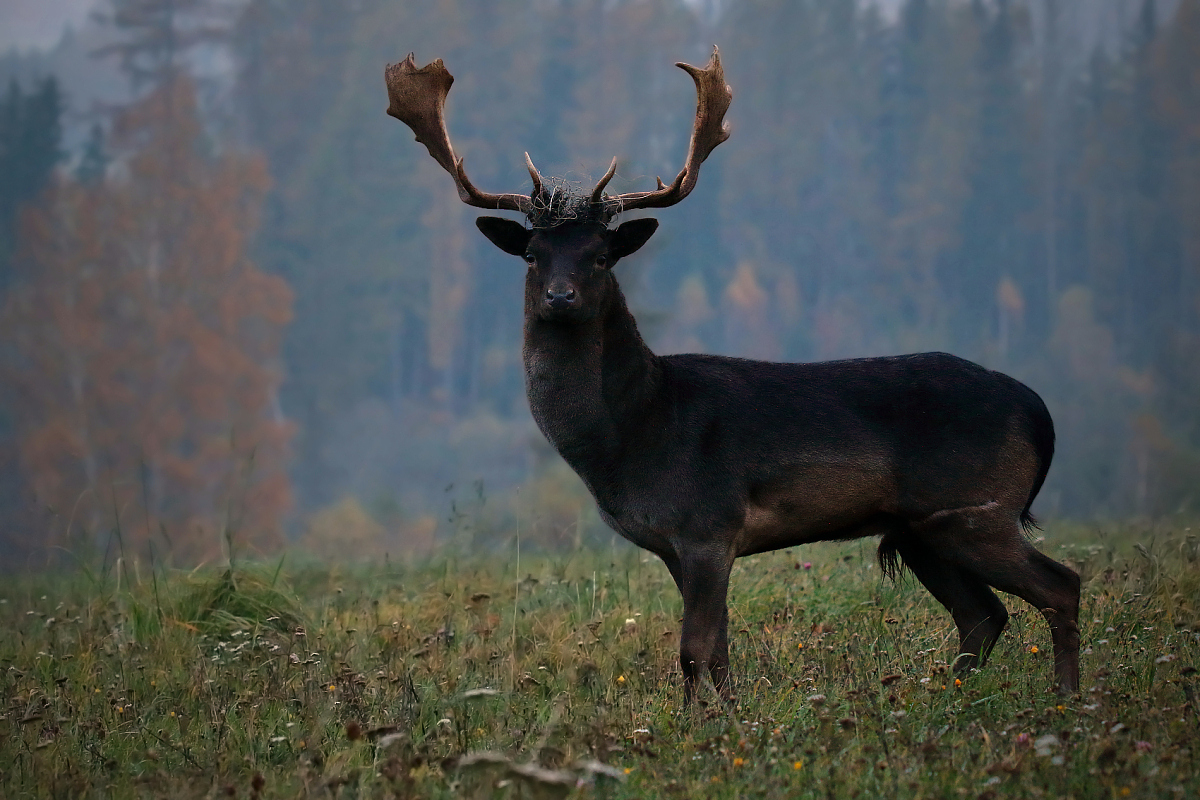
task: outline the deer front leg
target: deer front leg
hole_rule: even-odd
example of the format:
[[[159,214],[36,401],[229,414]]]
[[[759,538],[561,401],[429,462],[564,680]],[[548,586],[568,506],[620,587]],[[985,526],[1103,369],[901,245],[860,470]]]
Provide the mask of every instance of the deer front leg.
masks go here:
[[[728,679],[729,667],[727,630],[728,624],[727,595],[732,559],[722,551],[699,548],[665,561],[685,601],[680,647],[680,662],[684,677],[685,702],[689,703],[695,698],[706,669],[721,696],[728,699],[730,692]]]

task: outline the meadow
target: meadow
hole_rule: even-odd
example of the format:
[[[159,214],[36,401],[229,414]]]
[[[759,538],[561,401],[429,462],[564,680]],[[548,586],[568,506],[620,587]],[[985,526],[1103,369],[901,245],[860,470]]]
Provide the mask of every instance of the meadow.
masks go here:
[[[735,703],[727,707],[712,693],[690,708],[683,705],[677,654],[681,601],[661,562],[624,544],[561,555],[521,555],[517,543],[486,553],[443,552],[416,564],[385,559],[362,566],[321,566],[295,558],[183,573],[120,559],[98,569],[7,578],[0,593],[0,797],[880,797],[1194,797],[1200,789],[1200,713],[1195,696],[1200,658],[1200,537],[1184,524],[1048,528],[1040,547],[1082,573],[1082,693],[1063,699],[1052,693],[1049,631],[1039,613],[1006,596],[1013,619],[987,666],[959,681],[949,668],[958,638],[949,616],[909,575],[895,584],[881,577],[871,541],[808,546],[740,560],[733,575],[730,636]]]

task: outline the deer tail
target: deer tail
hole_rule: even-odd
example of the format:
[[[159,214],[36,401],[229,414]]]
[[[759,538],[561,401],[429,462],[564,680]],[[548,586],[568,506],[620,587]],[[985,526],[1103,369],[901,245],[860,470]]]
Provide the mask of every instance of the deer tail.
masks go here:
[[[882,573],[889,579],[894,581],[900,574],[904,565],[901,559],[898,546],[899,534],[895,532],[889,532],[883,536],[880,542],[877,554],[878,560]]]
[[[1030,509],[1042,486],[1048,473],[1055,449],[1055,433],[1052,418],[1042,399],[1034,391],[1026,389],[1033,398],[1030,409],[1029,422],[1031,428],[1030,437],[1038,459],[1038,471],[1026,504],[1020,516],[1020,523],[1028,535],[1040,527]]]

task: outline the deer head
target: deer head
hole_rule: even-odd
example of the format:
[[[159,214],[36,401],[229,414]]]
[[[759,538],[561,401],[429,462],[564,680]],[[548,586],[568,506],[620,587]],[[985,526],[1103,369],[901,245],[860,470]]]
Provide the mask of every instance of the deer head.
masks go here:
[[[654,219],[637,219],[609,229],[608,225],[620,212],[672,206],[685,198],[697,184],[701,165],[714,148],[729,137],[729,125],[722,120],[733,95],[725,80],[716,47],[704,69],[681,63],[676,64],[691,75],[696,85],[699,101],[685,165],[669,185],[658,179],[656,190],[610,195],[604,191],[616,172],[617,158],[590,193],[577,196],[562,188],[549,189],[527,153],[524,158],[534,187],[529,195],[517,193],[491,194],[478,190],[467,176],[463,158],[455,154],[445,125],[444,104],[453,80],[440,59],[418,69],[413,54],[384,70],[390,100],[387,113],[408,125],[433,158],[453,177],[460,199],[473,207],[520,212],[526,216],[528,227],[509,218],[481,217],[476,224],[484,235],[504,252],[524,258],[530,267],[527,277],[527,310],[545,319],[580,320],[595,316],[614,283],[609,270],[619,259],[638,250],[658,227]]]
[[[603,309],[615,286],[610,269],[619,259],[638,250],[656,230],[658,223],[653,219],[639,219],[626,222],[614,229],[595,221],[566,222],[547,228],[526,229],[520,222],[494,217],[480,217],[476,225],[490,241],[506,253],[522,257],[529,266],[526,281],[526,312],[544,320],[583,321],[592,318]]]

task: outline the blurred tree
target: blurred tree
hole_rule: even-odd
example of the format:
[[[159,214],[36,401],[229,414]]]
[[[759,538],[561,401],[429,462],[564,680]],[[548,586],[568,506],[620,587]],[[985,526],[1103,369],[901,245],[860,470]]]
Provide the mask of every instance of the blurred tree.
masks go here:
[[[75,178],[81,183],[87,185],[94,184],[103,180],[109,165],[109,159],[105,146],[105,139],[103,127],[97,122],[92,127],[80,158],[75,170]]]
[[[232,38],[239,65],[237,99],[249,144],[267,155],[274,183],[257,249],[259,259],[269,270],[286,278],[295,291],[296,322],[288,330],[284,352],[288,376],[281,398],[287,416],[298,423],[294,477],[309,508],[333,502],[345,491],[328,479],[335,468],[324,457],[338,422],[370,398],[378,397],[395,409],[407,395],[427,396],[432,382],[427,333],[432,236],[423,229],[422,216],[435,194],[405,182],[419,164],[410,142],[383,112],[378,100],[383,63],[405,55],[366,47],[362,37],[373,34],[370,3],[356,5],[357,15],[344,2],[252,0],[238,19]],[[407,5],[393,8],[392,18],[416,41],[424,40],[421,20],[436,16],[433,9]],[[450,180],[433,165],[424,180]],[[401,39],[394,26],[385,28],[390,45]],[[457,85],[450,106],[460,108]]]
[[[998,0],[993,11],[980,0],[973,0],[972,9],[982,34],[975,69],[978,76],[979,106],[965,169],[968,191],[963,203],[960,248],[943,266],[942,278],[955,312],[955,327],[959,342],[977,348],[992,336],[995,317],[972,311],[989,307],[997,277],[1008,275],[1029,299],[1042,296],[1026,291],[1032,282],[1030,273],[1031,257],[1024,215],[1029,196],[1035,196],[1029,181],[1026,146],[1028,103],[1023,95],[1018,70],[1018,50],[1020,39],[1026,36],[1023,16],[1013,9],[1011,0]],[[1028,308],[1028,316],[1037,313],[1037,308]]]
[[[754,263],[744,260],[739,265],[723,294],[721,314],[725,329],[725,343],[734,351],[742,354],[746,357],[768,360],[779,360],[782,355],[782,348],[778,340],[777,332],[773,330],[769,296],[759,283]]]
[[[9,85],[6,93],[0,100],[0,292],[8,284],[15,239],[15,228],[20,208],[34,200],[46,185],[63,154],[61,147],[63,102],[56,78],[47,77],[26,93],[14,80]]]
[[[756,0],[732,6],[723,38],[727,43],[727,75],[736,92],[732,116],[739,144],[715,157],[723,178],[720,215],[729,229],[726,246],[738,260],[752,259],[765,282],[773,285],[785,277],[804,307],[789,312],[790,325],[778,318],[785,355],[790,358],[860,355],[871,346],[865,338],[827,334],[848,329],[838,320],[860,312],[864,304],[883,299],[872,292],[879,202],[871,145],[874,133],[868,120],[879,92],[875,36],[859,36],[858,3],[841,0],[829,3]],[[731,280],[735,262],[711,264],[721,286]],[[714,349],[735,354],[727,342],[717,342]],[[752,58],[760,50],[781,55],[773,58]],[[796,323],[803,318],[812,326],[806,330]],[[879,317],[891,320],[887,309]]]
[[[1174,138],[1156,104],[1157,87],[1165,76],[1155,67],[1161,43],[1156,0],[1143,0],[1141,14],[1131,36],[1133,78],[1129,102],[1132,166],[1131,246],[1138,255],[1139,268],[1129,270],[1131,279],[1126,284],[1127,298],[1124,336],[1132,347],[1127,355],[1137,366],[1154,363],[1178,319],[1178,306],[1164,299],[1179,296],[1181,260],[1179,226],[1175,204],[1171,202],[1168,171],[1171,164]],[[1141,311],[1160,304],[1162,313],[1144,315]]]
[[[1154,436],[1145,438],[1154,445],[1153,511],[1164,513],[1200,510],[1200,415],[1195,398],[1200,397],[1200,46],[1200,0],[1183,0],[1169,25],[1156,40],[1147,66],[1151,104],[1147,110],[1154,115],[1163,147],[1159,212],[1154,233],[1170,237],[1155,260],[1162,275],[1146,301],[1161,309],[1165,327],[1152,355],[1157,382],[1156,409],[1162,421]]]
[[[56,79],[48,76],[26,92],[14,81],[9,84],[7,92],[0,99],[0,303],[6,297],[13,280],[13,256],[16,248],[18,219],[25,208],[40,198],[63,154],[61,149],[63,104]],[[0,512],[6,519],[15,520],[20,507],[23,484],[14,425],[14,398],[11,385],[0,381]],[[12,343],[4,340],[0,345],[0,361],[10,356]]]
[[[44,205],[26,214],[21,231],[20,279],[4,309],[4,332],[14,348],[5,373],[16,391],[16,423],[24,472],[40,506],[49,512],[46,535],[37,527],[39,544],[71,544],[115,530],[128,554],[141,553],[151,540],[189,562],[218,555],[223,534],[259,550],[278,545],[290,494],[284,464],[291,428],[280,413],[276,395],[282,375],[278,355],[282,331],[290,316],[290,293],[284,281],[258,271],[245,254],[267,183],[261,161],[228,153],[212,162],[201,155],[201,127],[191,82],[177,77],[119,114],[112,137],[126,173],[120,181],[59,182]]]
[[[1030,375],[1054,414],[1057,443],[1053,483],[1047,482],[1047,498],[1055,514],[1064,509],[1090,508],[1095,515],[1107,515],[1134,508],[1139,496],[1135,486],[1144,482],[1145,467],[1130,459],[1131,423],[1138,406],[1148,398],[1150,388],[1144,376],[1136,374],[1120,363],[1113,331],[1096,315],[1093,293],[1084,286],[1069,286],[1063,291],[1056,308],[1054,329],[1045,342],[1045,355]]]
[[[911,0],[900,9],[898,24],[877,34],[881,40],[883,53],[880,65],[879,97],[877,111],[879,117],[875,156],[881,203],[886,214],[894,216],[900,213],[901,187],[911,176],[910,160],[917,150],[925,120],[929,112],[928,83],[937,70],[930,60],[944,50],[936,30],[939,19],[935,17],[932,32],[930,16],[945,17],[944,9],[930,9],[930,0]]]
[[[107,0],[108,8],[95,14],[99,19],[115,28],[121,34],[118,41],[98,49],[95,56],[115,56],[135,89],[165,85],[187,71],[186,59],[189,51],[223,42],[227,39],[230,19],[238,5],[225,0]]]
[[[1062,30],[1065,15],[1058,0],[1044,0],[1042,7],[1043,20],[1039,53],[1038,90],[1040,102],[1029,102],[1039,118],[1038,145],[1040,153],[1036,165],[1041,192],[1039,216],[1042,230],[1041,253],[1044,264],[1044,291],[1047,297],[1055,297],[1058,293],[1061,269],[1060,236],[1063,220],[1061,211],[1064,155],[1063,150],[1064,113],[1068,91],[1068,74],[1065,66],[1064,40],[1070,35]],[[1001,313],[1001,327],[1005,325],[1005,316]]]
[[[885,40],[879,103],[870,113],[878,115],[875,148],[882,220],[878,228],[881,273],[876,279],[876,293],[895,306],[892,336],[903,351],[937,348],[956,332],[952,326],[955,307],[946,273],[962,245],[964,208],[971,193],[967,177],[973,162],[974,132],[979,126],[979,83],[975,68],[980,46],[979,19],[966,7],[916,0],[904,6],[900,22]]]

